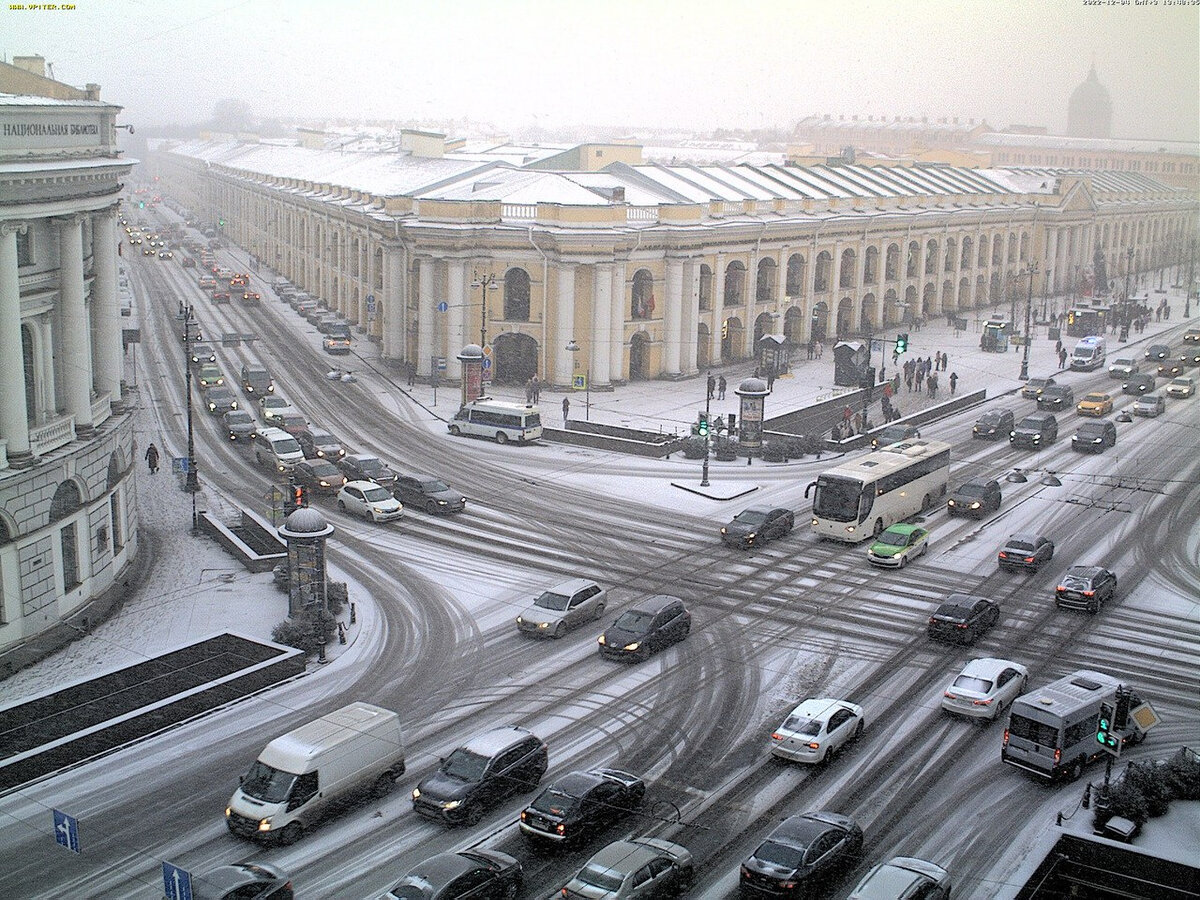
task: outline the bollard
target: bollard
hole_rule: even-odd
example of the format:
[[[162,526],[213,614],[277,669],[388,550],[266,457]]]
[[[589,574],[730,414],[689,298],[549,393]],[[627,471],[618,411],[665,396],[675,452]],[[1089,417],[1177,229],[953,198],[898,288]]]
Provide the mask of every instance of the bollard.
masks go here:
[[[326,638],[322,635],[318,641],[318,662],[321,664],[325,664],[329,661],[326,655]]]
[[[344,624],[340,621],[337,623],[338,627],[338,639],[340,645],[344,645],[347,643],[346,630]]]
[[[356,606],[354,602],[350,602],[350,624],[356,624]]]

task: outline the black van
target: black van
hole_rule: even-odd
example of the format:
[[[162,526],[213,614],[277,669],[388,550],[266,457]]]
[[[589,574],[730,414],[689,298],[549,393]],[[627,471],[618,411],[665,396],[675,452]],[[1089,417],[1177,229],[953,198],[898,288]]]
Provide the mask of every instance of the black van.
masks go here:
[[[1019,422],[1010,436],[1010,444],[1015,447],[1034,449],[1046,446],[1058,439],[1058,424],[1054,414],[1047,412],[1037,412],[1026,416]]]

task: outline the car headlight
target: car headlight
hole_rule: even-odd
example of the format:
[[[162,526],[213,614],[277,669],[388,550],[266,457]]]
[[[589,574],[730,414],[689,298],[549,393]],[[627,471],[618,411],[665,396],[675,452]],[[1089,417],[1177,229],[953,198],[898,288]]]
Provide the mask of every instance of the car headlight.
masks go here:
[[[954,499],[950,499],[946,502],[948,506],[954,506],[956,505],[956,501]]]
[[[980,508],[980,503],[977,501],[970,504],[970,508],[972,509],[976,509]]]
[[[239,408],[238,401],[235,400],[231,402],[231,408],[235,410]]]
[[[633,642],[623,647],[623,650],[628,651],[635,651],[640,647],[640,642]]]
[[[540,629],[545,629],[549,627],[550,622],[536,622],[536,627]]]
[[[723,535],[727,534],[727,528],[722,526],[721,530],[721,534]]]
[[[1041,440],[1041,436],[1042,435],[1038,434],[1032,437],[1033,441],[1037,442]]]
[[[814,517],[814,518],[811,519],[811,525],[815,527],[818,523],[818,519]]]
[[[519,615],[516,618],[516,623],[521,625],[524,621],[523,616]]]
[[[414,788],[411,793],[411,796],[413,800],[419,799],[421,795],[419,788]]]
[[[261,832],[266,832],[271,830],[272,824],[270,818],[265,818],[259,821],[258,830]]]
[[[442,804],[442,808],[446,810],[451,810],[455,809],[459,807],[461,802],[460,800],[452,800],[448,801],[444,801]]]
[[[319,481],[319,487],[324,487],[326,488],[331,486],[330,483],[324,480]]]
[[[598,637],[598,644],[602,646],[606,645],[606,640],[603,634]]]
[[[209,407],[210,411],[215,411],[217,405],[213,402],[209,402]]]
[[[1101,438],[1094,438],[1092,442],[1095,444],[1103,443]]]
[[[445,500],[439,500],[437,501],[438,505],[443,506],[447,505],[447,501]]]

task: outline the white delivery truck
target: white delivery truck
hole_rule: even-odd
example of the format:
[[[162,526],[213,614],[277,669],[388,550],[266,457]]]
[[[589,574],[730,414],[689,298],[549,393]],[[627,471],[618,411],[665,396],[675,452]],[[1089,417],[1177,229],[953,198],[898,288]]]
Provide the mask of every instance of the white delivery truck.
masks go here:
[[[379,795],[387,793],[405,770],[403,738],[398,714],[365,702],[354,702],[269,742],[234,793],[225,812],[227,828],[236,835],[263,841],[294,842],[334,804],[360,791],[372,789]]]
[[[1071,355],[1069,367],[1073,370],[1093,370],[1103,365],[1106,357],[1106,339],[1102,336],[1088,336],[1081,339],[1076,345]]]

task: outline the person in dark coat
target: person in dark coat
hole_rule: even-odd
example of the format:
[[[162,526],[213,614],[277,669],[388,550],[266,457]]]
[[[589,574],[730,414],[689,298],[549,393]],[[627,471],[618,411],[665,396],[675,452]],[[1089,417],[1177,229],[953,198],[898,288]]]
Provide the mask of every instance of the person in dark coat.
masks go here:
[[[150,474],[156,474],[158,470],[159,458],[159,452],[154,443],[150,443],[146,450],[145,457],[148,464]]]

